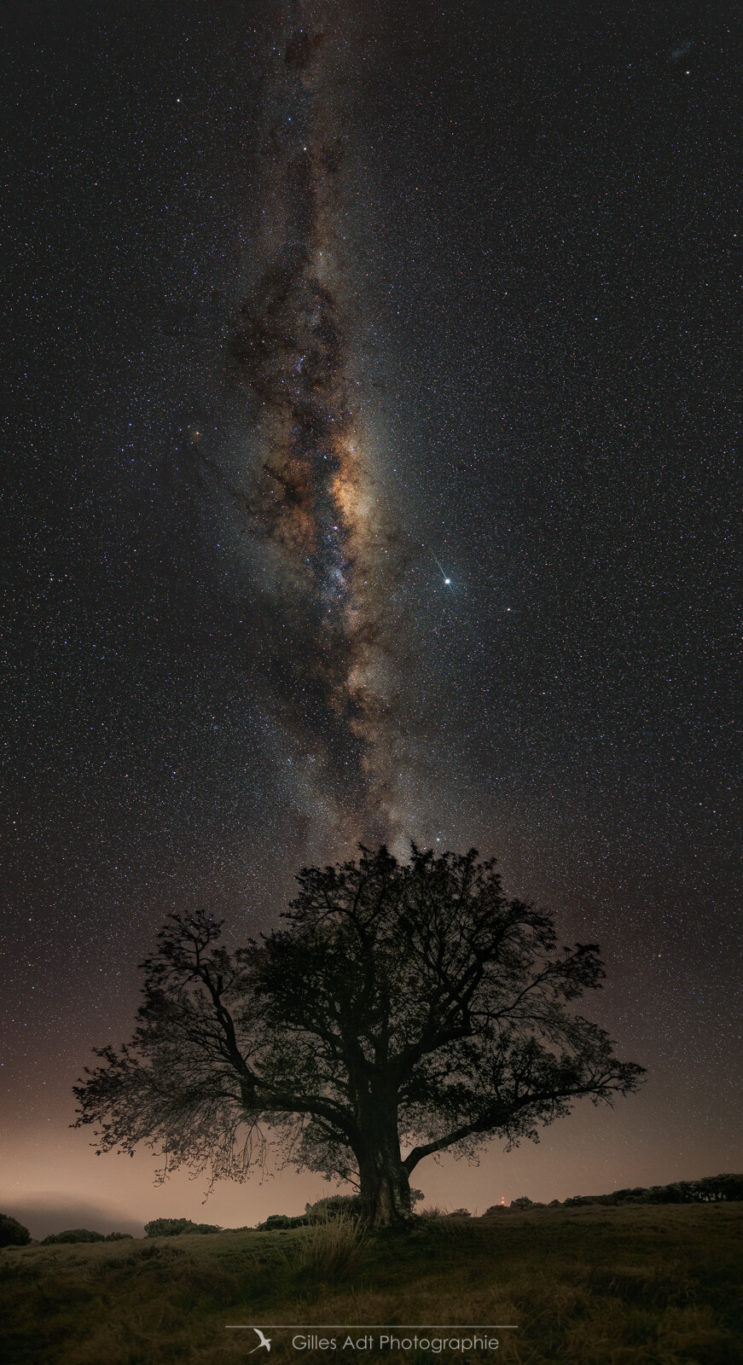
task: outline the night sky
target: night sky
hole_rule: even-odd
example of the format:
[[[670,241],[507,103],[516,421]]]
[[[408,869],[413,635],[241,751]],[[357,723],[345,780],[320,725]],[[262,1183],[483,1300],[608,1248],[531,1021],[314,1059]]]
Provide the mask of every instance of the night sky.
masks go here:
[[[742,1169],[737,691],[740,629],[734,453],[739,422],[738,217],[743,42],[737,4],[508,0],[332,0],[309,3],[15,1],[2,24],[6,243],[3,386],[3,1117],[1,1205],[41,1232],[82,1222],[102,1230],[165,1215],[244,1225],[329,1192],[320,1178],[291,1176],[217,1189],[203,1206],[204,1180],[152,1187],[152,1158],[95,1157],[74,1121],[73,1086],[96,1047],[131,1035],[142,961],[168,912],[204,906],[226,917],[229,944],[276,924],[299,868],[351,855],[358,840],[497,854],[507,892],[553,908],[565,939],[600,943],[609,980],[583,1010],[610,1029],[620,1057],[649,1067],[644,1089],[612,1110],[585,1105],[512,1155],[489,1147],[477,1169],[445,1159],[415,1172],[429,1202],[481,1211],[504,1196],[546,1200]]]

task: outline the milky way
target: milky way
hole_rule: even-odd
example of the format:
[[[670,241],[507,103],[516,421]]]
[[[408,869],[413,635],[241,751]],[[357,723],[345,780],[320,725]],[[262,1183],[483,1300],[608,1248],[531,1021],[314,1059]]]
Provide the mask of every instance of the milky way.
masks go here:
[[[251,436],[241,497],[248,534],[262,545],[276,609],[284,626],[271,659],[273,705],[320,765],[317,777],[338,832],[352,838],[371,833],[388,838],[396,834],[394,676],[400,653],[393,646],[390,599],[401,563],[360,409],[354,350],[352,262],[343,229],[348,191],[344,175],[346,145],[341,118],[344,15],[300,3],[293,5],[272,46],[265,83],[266,106],[263,271],[242,304],[229,347],[231,366],[245,397],[245,418]]]

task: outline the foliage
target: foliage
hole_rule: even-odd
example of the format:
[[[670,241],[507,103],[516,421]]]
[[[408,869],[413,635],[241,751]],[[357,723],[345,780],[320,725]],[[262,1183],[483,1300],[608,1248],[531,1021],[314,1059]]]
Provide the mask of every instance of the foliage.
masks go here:
[[[363,1212],[360,1196],[338,1194],[325,1197],[317,1201],[305,1204],[305,1214],[297,1216],[278,1214],[269,1215],[265,1221],[257,1225],[257,1230],[266,1231],[273,1231],[319,1224],[338,1219],[359,1219]],[[411,1191],[411,1197],[424,1198],[420,1191]]]
[[[31,1239],[29,1230],[12,1216],[0,1213],[0,1247],[7,1246],[20,1246],[27,1245]]]
[[[336,867],[304,869],[283,927],[231,954],[219,942],[221,925],[207,914],[171,917],[145,967],[144,998],[134,1039],[117,1052],[110,1046],[98,1051],[103,1063],[78,1086],[79,1124],[96,1124],[99,1149],[131,1152],[142,1140],[164,1154],[164,1173],[181,1163],[222,1177],[243,1178],[265,1156],[266,1130],[283,1139],[287,1161],[358,1185],[366,1219],[378,1225],[411,1217],[410,1174],[422,1159],[450,1147],[469,1158],[492,1135],[513,1146],[569,1111],[580,1097],[607,1102],[638,1087],[643,1068],[616,1059],[609,1035],[571,1008],[584,991],[599,988],[604,972],[594,944],[560,948],[550,914],[503,895],[494,860],[479,862],[477,852],[435,854],[412,847],[409,865],[400,864],[385,848]]]
[[[313,1203],[306,1204],[305,1211],[307,1220],[312,1223],[327,1221],[331,1217],[360,1217],[363,1211],[361,1200],[358,1195],[346,1195],[338,1194],[325,1197]]]
[[[97,1242],[106,1240],[104,1234],[86,1229],[81,1228],[62,1231],[58,1233],[49,1235],[42,1240],[42,1245],[46,1245],[58,1243],[84,1243]]]
[[[282,1231],[291,1228],[303,1226],[307,1226],[308,1220],[306,1216],[294,1216],[279,1214],[268,1215],[268,1217],[265,1221],[257,1225],[257,1230],[262,1231]]]
[[[150,1237],[176,1236],[186,1233],[194,1233],[207,1234],[220,1232],[222,1230],[218,1225],[197,1224],[186,1218],[176,1219],[160,1218],[149,1222],[144,1225],[145,1236]]]
[[[583,1205],[594,1204],[613,1206],[628,1204],[665,1204],[706,1203],[735,1200],[743,1200],[743,1174],[722,1174],[714,1177],[706,1177],[696,1181],[679,1181],[663,1186],[623,1188],[606,1195],[574,1196],[565,1201],[565,1207],[579,1207]]]

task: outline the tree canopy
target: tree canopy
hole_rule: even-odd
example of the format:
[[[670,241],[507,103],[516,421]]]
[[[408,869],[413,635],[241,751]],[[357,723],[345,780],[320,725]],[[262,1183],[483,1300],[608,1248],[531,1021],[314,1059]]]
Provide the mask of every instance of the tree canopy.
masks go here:
[[[440,854],[412,847],[409,863],[399,861],[384,847],[337,866],[305,869],[281,927],[230,953],[220,944],[221,924],[206,913],[171,916],[158,937],[156,952],[146,961],[143,1000],[131,1043],[97,1050],[101,1063],[76,1086],[80,1124],[96,1125],[98,1151],[132,1151],[143,1141],[163,1155],[163,1173],[178,1165],[211,1170],[213,1178],[242,1178],[263,1158],[268,1137],[281,1140],[288,1161],[358,1185],[366,1218],[379,1226],[410,1217],[410,1175],[423,1158],[449,1148],[469,1156],[491,1136],[513,1145],[569,1111],[580,1097],[606,1102],[637,1089],[644,1068],[616,1059],[608,1033],[570,1008],[585,991],[599,988],[605,974],[595,945],[559,946],[552,914],[504,895],[494,860],[480,861],[477,852]]]
[[[0,1212],[0,1247],[9,1246],[20,1246],[27,1245],[31,1239],[29,1230],[12,1216]]]

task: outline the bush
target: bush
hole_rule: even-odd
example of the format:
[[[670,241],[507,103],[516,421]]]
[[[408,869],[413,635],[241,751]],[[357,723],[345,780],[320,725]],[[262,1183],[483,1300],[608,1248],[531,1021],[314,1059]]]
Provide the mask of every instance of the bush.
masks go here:
[[[323,1198],[305,1207],[306,1217],[310,1223],[324,1222],[333,1217],[348,1217],[355,1218],[361,1216],[361,1201],[358,1195],[335,1195]]]
[[[307,1203],[305,1207],[305,1219],[300,1221],[309,1223],[324,1222],[335,1217],[356,1219],[362,1217],[362,1203],[359,1195],[337,1194],[325,1197],[312,1203]],[[411,1209],[425,1197],[421,1190],[410,1187]]]
[[[151,1221],[144,1225],[145,1236],[150,1237],[175,1236],[187,1233],[198,1233],[203,1234],[219,1232],[223,1230],[217,1225],[197,1224],[187,1219],[169,1219],[164,1218]]]
[[[111,1232],[106,1236],[105,1240],[108,1241],[132,1240],[134,1235],[118,1232]]]
[[[269,1216],[265,1221],[257,1225],[257,1230],[271,1231],[276,1230],[283,1230],[296,1227],[305,1226],[310,1221],[308,1217],[304,1216],[292,1216],[280,1214],[275,1214]]]
[[[43,1239],[42,1245],[46,1245],[60,1243],[86,1243],[104,1241],[105,1239],[104,1235],[98,1232],[85,1229],[69,1229],[56,1234],[52,1234]]]
[[[29,1230],[12,1216],[0,1214],[0,1246],[18,1246],[27,1245],[31,1239]]]

